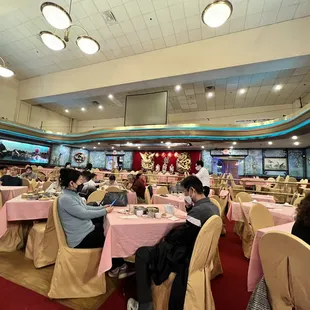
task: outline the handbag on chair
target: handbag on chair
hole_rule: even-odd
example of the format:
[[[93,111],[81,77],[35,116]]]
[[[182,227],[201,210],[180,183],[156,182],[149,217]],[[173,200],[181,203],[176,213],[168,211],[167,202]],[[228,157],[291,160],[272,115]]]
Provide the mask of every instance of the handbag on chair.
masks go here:
[[[101,205],[107,205],[111,204],[115,199],[116,201],[114,204],[114,206],[127,206],[128,204],[127,191],[122,191],[124,192],[110,192],[106,193],[102,202],[101,201]]]

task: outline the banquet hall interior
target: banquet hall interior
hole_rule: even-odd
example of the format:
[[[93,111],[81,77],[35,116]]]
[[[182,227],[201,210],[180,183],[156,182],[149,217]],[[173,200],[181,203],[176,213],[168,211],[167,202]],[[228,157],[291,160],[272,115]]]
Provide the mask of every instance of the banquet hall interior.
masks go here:
[[[310,247],[306,240],[310,240],[310,198],[310,43],[308,31],[310,27],[310,0],[53,0],[49,2],[34,0],[0,0],[0,309],[14,309],[139,310],[140,306],[128,306],[131,298],[137,299],[136,283],[140,275],[132,273],[114,277],[111,269],[115,259],[124,259],[124,266],[139,271],[137,250],[142,247],[155,247],[164,241],[168,232],[190,224],[197,203],[192,186],[187,189],[182,181],[195,174],[207,200],[217,210],[200,228],[187,265],[188,273],[184,284],[184,309],[219,310],[310,309],[310,284],[307,275]],[[59,207],[65,190],[60,176],[73,170],[84,178],[81,192],[71,185],[86,210],[95,208],[105,211],[104,220],[100,222],[104,247],[79,249],[71,245]],[[160,285],[150,280],[153,310],[176,310],[172,303],[179,271],[173,270]],[[296,230],[298,225],[304,225],[305,239]],[[200,177],[202,171],[208,172],[207,182]],[[93,191],[88,191],[88,186],[95,186]]]

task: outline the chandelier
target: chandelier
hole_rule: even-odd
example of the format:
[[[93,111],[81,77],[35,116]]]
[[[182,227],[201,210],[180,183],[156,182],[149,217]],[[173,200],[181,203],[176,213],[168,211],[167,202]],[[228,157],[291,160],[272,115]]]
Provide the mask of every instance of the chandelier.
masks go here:
[[[213,2],[207,5],[207,7],[203,10],[202,17],[202,22],[210,27],[215,28],[220,26],[224,24],[230,17],[232,13],[233,9],[233,7],[231,3],[227,0],[217,0]]]
[[[63,7],[51,2],[44,2],[41,6],[41,11],[44,17],[49,24],[55,28],[55,32],[45,31],[41,31],[40,34],[41,39],[46,46],[51,49],[57,51],[62,50],[66,48],[66,42],[69,42],[70,30],[74,27],[81,28],[84,32],[84,34],[77,37],[76,42],[81,51],[87,54],[93,54],[97,53],[100,49],[100,45],[96,40],[89,36],[87,31],[83,27],[76,25],[72,24],[72,19],[70,15],[71,11],[72,4],[72,0],[70,0],[69,11],[68,13]],[[56,29],[65,30],[63,38],[56,34]]]
[[[14,74],[14,72],[6,67],[5,62],[0,56],[0,60],[1,60],[3,64],[1,65],[0,63],[0,76],[7,78],[8,77],[12,77]]]

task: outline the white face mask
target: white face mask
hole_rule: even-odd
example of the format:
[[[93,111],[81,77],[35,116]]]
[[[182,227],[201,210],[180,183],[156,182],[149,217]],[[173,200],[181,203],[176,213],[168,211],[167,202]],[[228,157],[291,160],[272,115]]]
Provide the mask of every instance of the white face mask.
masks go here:
[[[184,200],[188,205],[192,205],[192,200],[190,196],[184,196]]]
[[[199,166],[197,166],[195,167],[196,171],[198,171],[202,168]]]

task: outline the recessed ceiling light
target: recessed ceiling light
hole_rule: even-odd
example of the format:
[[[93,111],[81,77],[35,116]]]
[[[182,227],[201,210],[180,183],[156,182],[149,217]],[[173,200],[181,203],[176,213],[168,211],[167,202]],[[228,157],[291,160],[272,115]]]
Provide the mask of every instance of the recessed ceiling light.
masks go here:
[[[140,149],[140,146],[138,146],[138,149]]]
[[[127,145],[130,146],[134,143],[128,142],[127,141]]]
[[[168,144],[167,148],[170,149],[170,146]]]
[[[283,87],[283,85],[279,84],[278,84],[274,86],[274,90],[276,91],[280,91]]]
[[[170,145],[172,143],[168,141],[164,143],[167,145]]]
[[[229,1],[225,0],[217,0],[207,5],[202,14],[202,22],[210,27],[214,28],[218,27],[222,25],[228,20],[231,15],[233,10],[233,6],[232,5]]]
[[[98,145],[100,145],[100,142],[98,142]]]
[[[293,143],[294,145],[298,146],[300,143],[297,141]]]
[[[82,148],[83,149],[85,149],[84,145]]]
[[[175,91],[180,91],[182,87],[180,86],[182,85],[176,85],[175,87]]]
[[[207,98],[213,98],[214,96],[214,92],[211,91],[207,93]]]
[[[161,141],[161,145],[162,144],[165,142]]]
[[[95,145],[93,148],[94,149],[96,149]]]
[[[236,145],[237,143],[238,142],[233,142],[233,145]]]
[[[293,141],[294,140],[297,140],[299,138],[296,136],[292,136]]]
[[[204,149],[204,146],[201,146],[202,149]]]
[[[60,6],[54,3],[50,2],[46,2],[41,5],[41,11],[47,22],[55,28],[58,29],[66,29],[70,27],[72,22],[72,20],[68,12]]]
[[[67,109],[64,110],[66,111],[64,112],[69,113],[69,110]]]
[[[81,111],[85,112],[87,110],[83,107],[82,106]]]
[[[239,90],[239,94],[241,95],[245,94],[247,90],[244,88],[243,88]]]
[[[233,149],[235,147],[231,146],[230,145],[230,149]]]
[[[113,99],[115,97],[111,94],[109,94],[108,97],[109,99]]]
[[[113,149],[114,149],[113,145],[112,148]]]
[[[268,145],[272,145],[273,143],[274,142],[270,141],[269,140]]]
[[[102,107],[104,106],[100,105],[97,107],[101,110],[104,108]]]

